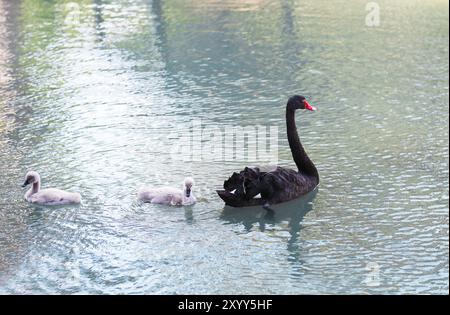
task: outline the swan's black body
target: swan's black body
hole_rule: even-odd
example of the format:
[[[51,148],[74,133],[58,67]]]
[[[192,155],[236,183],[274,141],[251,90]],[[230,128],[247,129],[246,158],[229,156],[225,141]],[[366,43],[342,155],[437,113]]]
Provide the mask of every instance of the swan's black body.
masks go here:
[[[286,108],[286,113],[287,135],[293,158],[297,166],[297,171],[280,167],[268,172],[263,172],[256,168],[246,168],[239,173],[234,173],[229,179],[224,182],[224,190],[216,191],[227,205],[234,207],[242,207],[275,204],[288,201],[299,197],[315,189],[319,182],[319,175],[315,166],[306,153],[300,141],[295,122],[295,111],[298,109],[305,109],[314,110],[314,108],[307,103],[304,97],[300,96],[294,96],[289,99]],[[262,198],[253,198],[259,194]]]

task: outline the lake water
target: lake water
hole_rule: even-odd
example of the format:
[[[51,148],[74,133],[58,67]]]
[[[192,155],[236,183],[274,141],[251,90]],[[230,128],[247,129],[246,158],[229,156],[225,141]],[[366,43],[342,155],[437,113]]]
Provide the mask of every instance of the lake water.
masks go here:
[[[236,0],[80,0],[70,4],[61,0],[0,0],[0,293],[19,293],[240,294],[390,294],[423,293],[448,294],[449,286],[449,58],[448,1],[386,0],[368,4],[364,1]],[[285,134],[284,107],[291,94],[302,94],[320,110],[315,113],[297,113],[297,124],[304,145],[322,177],[319,189],[302,199],[278,206],[274,217],[267,216],[264,209],[228,209],[214,192],[232,172],[249,165],[275,163],[294,168]],[[198,202],[194,207],[172,208],[136,202],[136,190],[143,185],[180,185],[185,176],[195,177]],[[83,193],[82,206],[42,207],[30,205],[23,200],[24,190],[20,187],[27,169],[40,171],[44,187],[55,187]],[[251,133],[259,125],[270,143],[279,145],[270,155],[221,157],[217,152],[229,152],[230,147],[215,146],[215,136],[241,126]],[[239,146],[248,151],[249,141],[236,142]]]

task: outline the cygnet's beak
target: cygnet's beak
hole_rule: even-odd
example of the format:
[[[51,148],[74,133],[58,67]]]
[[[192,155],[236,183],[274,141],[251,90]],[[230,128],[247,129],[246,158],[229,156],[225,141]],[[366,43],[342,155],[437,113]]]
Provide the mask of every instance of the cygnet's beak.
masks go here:
[[[191,188],[188,188],[187,186],[186,191],[186,197],[188,197],[189,199],[191,192]]]
[[[21,186],[23,188],[27,186],[28,184],[29,186],[29,183],[27,179]]]

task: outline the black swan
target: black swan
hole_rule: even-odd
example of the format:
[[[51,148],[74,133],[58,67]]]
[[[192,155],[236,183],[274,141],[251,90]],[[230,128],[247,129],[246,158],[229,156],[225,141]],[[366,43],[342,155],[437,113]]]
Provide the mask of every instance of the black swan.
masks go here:
[[[217,192],[221,199],[229,206],[235,207],[262,206],[270,211],[270,205],[288,201],[299,197],[315,189],[319,182],[319,175],[315,166],[306,153],[300,141],[297,130],[295,120],[295,112],[298,108],[313,111],[317,109],[310,105],[303,96],[296,95],[289,98],[286,108],[286,113],[287,135],[292,155],[298,169],[297,171],[295,170],[278,167],[274,171],[263,172],[258,168],[246,168],[239,173],[233,173],[231,177],[224,182],[224,190],[218,190]],[[260,194],[261,198],[254,198]]]

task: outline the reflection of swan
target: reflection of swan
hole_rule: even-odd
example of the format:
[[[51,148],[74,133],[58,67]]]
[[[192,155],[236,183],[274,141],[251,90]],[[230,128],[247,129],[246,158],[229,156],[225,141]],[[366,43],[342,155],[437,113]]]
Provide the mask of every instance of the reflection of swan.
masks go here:
[[[25,193],[25,198],[28,202],[43,205],[56,205],[75,204],[79,204],[81,201],[81,195],[78,193],[73,193],[53,188],[46,189],[40,190],[40,184],[41,180],[39,174],[33,171],[31,171],[26,174],[25,182],[21,187],[25,187],[30,184],[33,186]]]
[[[292,264],[293,272],[298,272],[300,267],[303,263],[302,257],[304,253],[301,247],[299,240],[302,220],[308,212],[312,210],[313,206],[312,202],[317,194],[318,189],[315,190],[297,199],[281,204],[273,206],[274,211],[268,213],[260,207],[250,207],[242,209],[238,209],[226,206],[223,211],[220,218],[229,224],[242,224],[247,232],[254,230],[254,226],[262,232],[276,225],[277,230],[280,228],[289,233],[289,238],[287,241],[287,249],[288,255],[287,260]]]
[[[313,111],[317,110],[309,104],[303,96],[296,95],[289,99],[286,108],[286,113],[287,135],[292,155],[298,170],[287,169],[278,166],[274,171],[264,172],[257,168],[246,168],[239,173],[234,173],[229,179],[224,182],[224,190],[217,191],[220,197],[225,201],[226,205],[237,207],[243,207],[261,205],[267,206],[292,200],[301,196],[313,190],[319,184],[319,175],[315,166],[306,153],[300,141],[295,122],[295,111],[298,109],[305,109]],[[262,198],[254,198],[260,194]]]
[[[271,208],[274,210],[268,213],[259,207],[248,207],[244,209],[237,209],[226,205],[221,215],[221,219],[231,224],[242,223],[248,232],[253,228],[254,224],[258,224],[260,231],[264,231],[267,224],[276,224],[284,221],[288,221],[289,229],[291,236],[290,244],[294,242],[297,239],[300,228],[300,223],[305,215],[312,209],[312,201],[315,197],[318,191],[317,189],[299,198],[282,204],[276,205]]]
[[[143,188],[138,192],[138,199],[142,201],[157,204],[163,204],[176,206],[179,205],[191,205],[195,203],[196,199],[192,192],[192,188],[194,184],[194,180],[191,178],[185,178],[183,185],[183,190],[171,187],[167,187],[153,188],[149,187]]]

